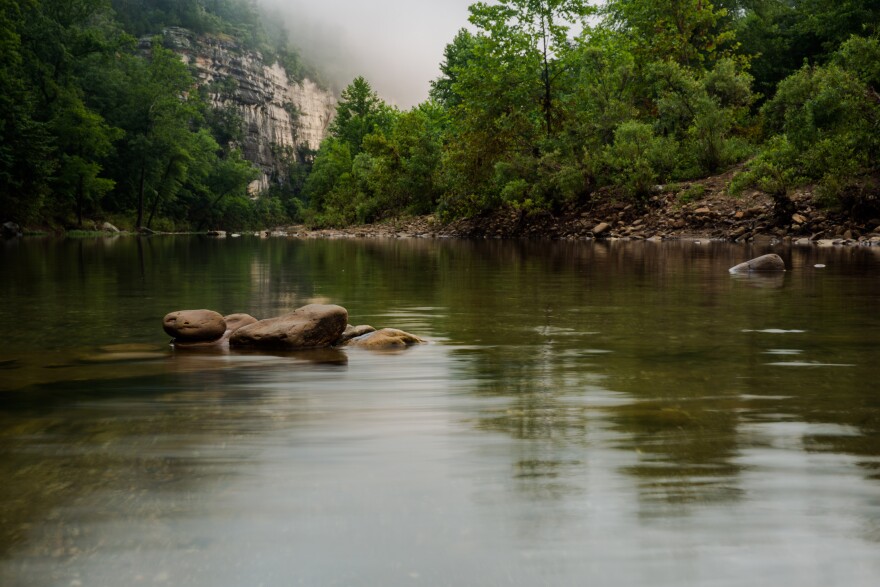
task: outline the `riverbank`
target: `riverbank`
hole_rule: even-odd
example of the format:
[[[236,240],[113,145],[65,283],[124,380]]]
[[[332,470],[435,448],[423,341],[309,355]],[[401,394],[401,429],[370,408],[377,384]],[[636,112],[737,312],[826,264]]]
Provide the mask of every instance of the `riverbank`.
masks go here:
[[[695,181],[658,186],[657,193],[642,203],[616,196],[611,189],[599,190],[588,204],[569,206],[556,213],[544,212],[530,214],[513,210],[495,211],[469,218],[444,222],[435,216],[397,218],[373,224],[319,230],[305,225],[292,225],[256,232],[261,237],[330,238],[530,238],[560,240],[616,239],[637,240],[663,240],[704,239],[734,242],[781,242],[802,244],[880,245],[880,219],[860,221],[817,205],[809,187],[791,195],[794,211],[781,221],[776,218],[772,198],[763,192],[752,190],[736,197],[728,195],[728,187],[735,169],[726,173]],[[71,231],[53,234],[71,237],[83,237],[120,234],[141,235],[161,234],[145,229],[138,232],[120,232],[113,224],[105,223],[99,231],[97,222],[93,222],[93,231]],[[230,232],[211,231],[210,236],[240,236],[254,231]],[[12,229],[4,232],[4,236],[12,236]]]
[[[305,238],[400,237],[445,238],[543,238],[563,240],[607,239],[650,240],[706,239],[735,242],[774,241],[803,244],[880,245],[880,219],[860,222],[817,206],[809,188],[792,195],[795,211],[781,223],[775,217],[772,198],[763,192],[750,190],[735,198],[727,193],[731,172],[697,181],[660,186],[657,193],[640,206],[627,199],[616,199],[610,194],[597,194],[593,203],[569,207],[556,214],[545,212],[531,215],[511,210],[491,213],[445,223],[433,216],[398,219],[376,224],[333,229],[311,229],[302,225],[280,228],[272,234]]]

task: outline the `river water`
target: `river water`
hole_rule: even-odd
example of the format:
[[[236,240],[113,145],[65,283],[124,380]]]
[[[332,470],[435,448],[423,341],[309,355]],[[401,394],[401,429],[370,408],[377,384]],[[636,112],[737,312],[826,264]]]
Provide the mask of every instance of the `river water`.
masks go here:
[[[443,585],[875,586],[880,571],[880,248],[751,248],[718,243],[574,243],[432,240],[275,240],[158,237],[102,239],[6,241],[0,248],[0,536],[0,584],[4,587],[169,585],[202,587]],[[391,354],[352,349],[294,354],[173,352],[161,327],[162,315],[176,309],[205,308],[270,317],[311,302],[337,303],[348,308],[351,323],[402,328],[431,343]],[[790,266],[784,276],[734,277],[726,268],[772,250]]]

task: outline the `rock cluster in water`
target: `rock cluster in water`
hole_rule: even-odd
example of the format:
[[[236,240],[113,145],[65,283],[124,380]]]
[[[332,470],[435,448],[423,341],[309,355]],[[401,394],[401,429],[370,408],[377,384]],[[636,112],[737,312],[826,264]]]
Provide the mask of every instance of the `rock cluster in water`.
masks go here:
[[[345,346],[351,346],[372,349],[388,349],[403,348],[426,341],[401,330],[387,328],[379,330],[367,325],[353,326],[348,324],[348,311],[339,305],[311,304],[284,315],[263,320],[259,320],[247,314],[233,314],[225,316],[210,310],[186,310],[169,313],[163,318],[163,329],[173,338],[172,342],[176,348],[196,348],[228,344],[231,348],[285,350],[290,351]]]

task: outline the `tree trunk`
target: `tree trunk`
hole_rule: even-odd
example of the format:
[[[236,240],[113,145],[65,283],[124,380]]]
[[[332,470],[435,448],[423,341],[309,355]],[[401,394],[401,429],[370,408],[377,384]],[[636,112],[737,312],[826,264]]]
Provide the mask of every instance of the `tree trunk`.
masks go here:
[[[83,211],[84,185],[83,176],[80,174],[79,176],[76,195],[76,205],[78,225],[81,229],[83,226]]]
[[[145,160],[142,159],[140,172],[137,207],[137,219],[135,227],[137,230],[143,225],[144,206],[144,198],[145,176]]]
[[[544,88],[543,106],[546,128],[547,138],[550,139],[552,135],[552,104],[551,83],[549,67],[548,52],[547,23],[542,15],[542,21],[543,59],[543,73],[542,73]]]

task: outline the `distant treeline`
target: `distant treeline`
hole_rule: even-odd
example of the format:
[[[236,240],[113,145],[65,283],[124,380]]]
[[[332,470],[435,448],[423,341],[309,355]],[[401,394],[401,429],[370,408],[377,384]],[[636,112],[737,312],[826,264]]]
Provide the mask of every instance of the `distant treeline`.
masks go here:
[[[4,0],[0,9],[0,220],[72,228],[89,219],[105,219],[130,228],[144,226],[161,229],[201,228],[223,226],[242,228],[284,221],[286,216],[280,202],[272,198],[250,199],[246,187],[258,174],[237,149],[244,129],[235,108],[212,108],[210,93],[220,94],[224,88],[199,87],[189,69],[175,54],[163,48],[158,36],[145,48],[137,39],[160,33],[167,26],[182,26],[199,33],[233,37],[245,48],[263,52],[267,59],[281,62],[293,78],[315,77],[298,57],[278,19],[266,19],[249,0]]]
[[[528,213],[582,204],[600,196],[646,201],[657,184],[703,177],[745,162],[729,189],[758,188],[774,196],[780,220],[790,213],[792,191],[809,183],[821,204],[842,207],[855,215],[880,216],[876,198],[880,173],[880,2],[870,0],[609,0],[597,8],[585,0],[502,0],[470,7],[470,29],[462,29],[448,45],[428,101],[406,112],[387,105],[361,77],[343,91],[331,132],[317,154],[301,149],[285,153],[289,168],[260,199],[250,199],[245,188],[257,173],[238,150],[243,124],[234,108],[213,108],[209,96],[229,89],[198,86],[188,68],[156,38],[146,49],[135,40],[172,25],[231,39],[282,63],[294,79],[318,76],[300,61],[278,19],[265,19],[249,0],[7,0],[0,7],[0,219],[74,227],[91,218],[162,229],[267,226],[293,220],[324,226],[368,222],[403,214],[435,213],[450,219],[508,207]]]
[[[600,193],[641,202],[659,183],[703,177],[748,162],[729,187],[732,193],[754,187],[773,195],[780,222],[791,215],[791,191],[805,184],[816,184],[815,194],[821,204],[846,208],[851,214],[880,216],[877,200],[880,165],[880,4],[874,0],[727,0],[714,4],[706,0],[609,0],[598,8],[584,0],[502,0],[470,7],[471,30],[462,29],[446,48],[440,77],[432,84],[430,100],[405,113],[386,105],[360,77],[344,91],[335,122],[298,197],[301,216],[315,225],[341,225],[408,213],[437,213],[445,217],[468,216],[505,207],[528,213],[585,203]]]

